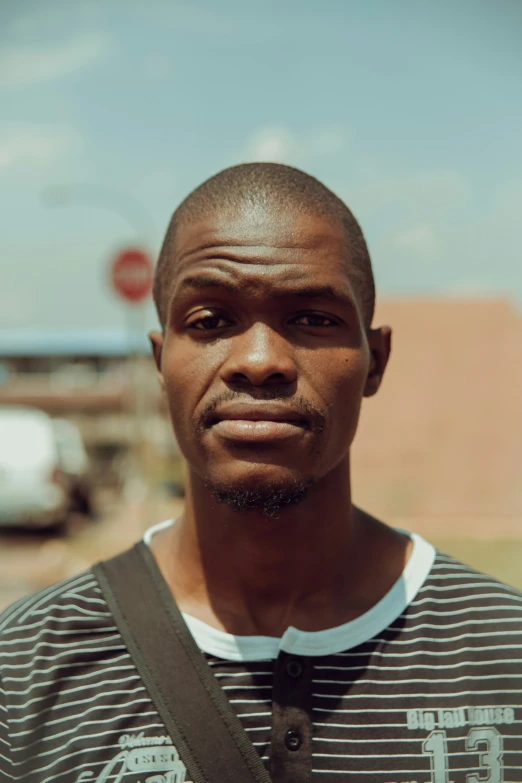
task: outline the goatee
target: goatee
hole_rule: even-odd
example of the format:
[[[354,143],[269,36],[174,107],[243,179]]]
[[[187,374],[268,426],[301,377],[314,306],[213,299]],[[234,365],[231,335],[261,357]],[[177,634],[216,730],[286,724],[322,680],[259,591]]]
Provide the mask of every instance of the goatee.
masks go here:
[[[219,503],[228,504],[235,512],[260,511],[268,518],[276,518],[282,509],[296,505],[302,501],[313,483],[313,479],[308,479],[282,484],[270,484],[259,488],[235,487],[224,487],[212,484],[209,480],[205,482],[205,486]]]

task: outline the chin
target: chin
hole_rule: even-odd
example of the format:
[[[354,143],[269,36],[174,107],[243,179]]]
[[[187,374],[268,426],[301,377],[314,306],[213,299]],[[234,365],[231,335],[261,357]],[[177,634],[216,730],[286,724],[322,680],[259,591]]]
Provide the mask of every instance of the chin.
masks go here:
[[[281,511],[288,507],[297,505],[305,498],[310,488],[314,483],[313,477],[309,476],[298,475],[293,471],[284,470],[277,466],[272,466],[272,471],[265,471],[250,470],[245,476],[239,476],[237,471],[233,477],[217,476],[215,478],[210,475],[205,478],[205,486],[219,503],[225,504],[238,513],[252,512],[257,511],[269,518],[277,517]]]

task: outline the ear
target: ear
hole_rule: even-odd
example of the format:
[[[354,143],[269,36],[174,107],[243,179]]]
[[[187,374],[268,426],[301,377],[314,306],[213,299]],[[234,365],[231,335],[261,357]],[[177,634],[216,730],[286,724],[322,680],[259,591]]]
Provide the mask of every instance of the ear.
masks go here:
[[[372,397],[379,389],[391,352],[391,338],[392,332],[390,326],[383,326],[375,329],[370,329],[367,336],[371,355],[370,360],[370,365],[364,391],[364,397]]]
[[[162,352],[164,340],[164,337],[162,333],[158,331],[151,331],[149,334],[149,338],[156,367],[156,373],[158,378],[162,393],[165,394],[165,388],[164,379],[162,371]]]

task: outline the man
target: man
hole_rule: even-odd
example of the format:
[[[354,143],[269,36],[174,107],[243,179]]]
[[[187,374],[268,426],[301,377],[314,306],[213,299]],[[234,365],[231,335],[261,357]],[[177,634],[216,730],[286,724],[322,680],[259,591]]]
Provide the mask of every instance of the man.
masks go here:
[[[318,181],[295,169],[276,164],[247,164],[223,171],[196,189],[178,208],[169,227],[156,272],[155,298],[162,329],[151,334],[152,348],[177,439],[189,467],[184,516],[151,528],[145,538],[192,634],[274,781],[369,781],[377,783],[440,783],[522,781],[522,595],[438,552],[420,537],[394,530],[351,505],[350,452],[362,399],[378,392],[390,353],[390,328],[372,326],[375,284],[362,231],[346,206]],[[183,780],[165,767],[129,767],[129,749],[171,743],[125,647],[91,571],[19,602],[0,619],[0,779],[26,782]]]

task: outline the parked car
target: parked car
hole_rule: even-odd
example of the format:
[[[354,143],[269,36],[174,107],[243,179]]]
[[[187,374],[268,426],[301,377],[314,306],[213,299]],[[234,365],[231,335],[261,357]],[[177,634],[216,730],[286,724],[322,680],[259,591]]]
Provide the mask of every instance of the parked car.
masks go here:
[[[75,511],[93,517],[92,485],[89,460],[80,430],[75,423],[66,419],[53,419],[53,425],[55,433],[58,455],[59,466],[67,480],[71,511]]]
[[[55,435],[51,418],[39,410],[19,407],[2,407],[0,411],[0,524],[41,526],[62,525],[66,519],[69,502],[63,475],[60,470]]]

